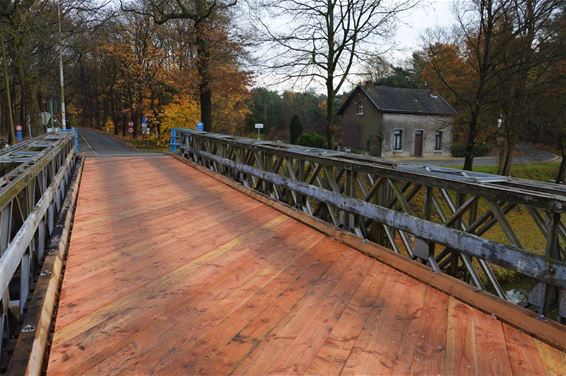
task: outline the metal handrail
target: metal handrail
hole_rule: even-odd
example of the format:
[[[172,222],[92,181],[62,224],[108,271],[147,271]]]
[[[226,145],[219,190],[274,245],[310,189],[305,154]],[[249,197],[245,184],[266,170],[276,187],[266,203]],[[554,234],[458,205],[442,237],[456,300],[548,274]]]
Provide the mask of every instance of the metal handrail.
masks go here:
[[[5,350],[2,345],[3,340],[14,337],[14,331],[23,314],[33,281],[39,272],[45,253],[46,243],[54,228],[55,221],[63,202],[75,162],[74,134],[70,132],[58,132],[44,135],[7,149],[0,156],[0,167],[5,172],[1,179],[3,184],[0,188],[0,306],[0,350]],[[5,357],[5,351],[1,351],[0,356]]]
[[[492,292],[504,299],[508,298],[494,271],[494,266],[506,268],[538,282],[529,297],[529,304],[546,316],[553,310],[560,321],[566,317],[566,265],[563,261],[566,229],[561,220],[566,207],[566,187],[561,185],[433,166],[389,161],[379,158],[334,151],[190,130],[177,130],[181,155],[214,171],[230,177],[255,190],[371,241],[384,245],[396,252],[427,264],[435,271],[442,271],[463,279],[481,290]],[[539,230],[543,245],[537,251],[522,245],[520,230],[515,228],[511,217],[516,211],[532,219],[534,228]],[[496,226],[500,227],[505,239],[494,240],[485,234]]]

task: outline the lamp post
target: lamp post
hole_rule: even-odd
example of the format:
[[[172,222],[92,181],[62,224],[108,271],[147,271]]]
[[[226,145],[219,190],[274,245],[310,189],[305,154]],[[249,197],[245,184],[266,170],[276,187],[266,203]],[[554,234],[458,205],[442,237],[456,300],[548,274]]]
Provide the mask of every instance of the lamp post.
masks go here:
[[[66,114],[65,105],[64,82],[63,59],[62,35],[61,18],[61,0],[58,0],[57,4],[58,8],[58,20],[59,42],[59,66],[60,80],[61,102],[61,119],[62,129],[66,130]]]

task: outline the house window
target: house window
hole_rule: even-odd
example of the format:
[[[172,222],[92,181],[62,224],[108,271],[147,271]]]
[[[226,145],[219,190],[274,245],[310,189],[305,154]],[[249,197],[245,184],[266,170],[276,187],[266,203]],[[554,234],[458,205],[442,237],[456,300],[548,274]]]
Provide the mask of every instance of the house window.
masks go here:
[[[399,129],[395,129],[393,133],[393,150],[402,150],[403,146],[403,130]]]
[[[358,102],[357,107],[357,115],[363,115],[363,109],[364,111],[363,104],[360,102]]]
[[[438,151],[438,150],[442,150],[442,141],[443,131],[441,130],[435,132],[435,147],[434,149]]]

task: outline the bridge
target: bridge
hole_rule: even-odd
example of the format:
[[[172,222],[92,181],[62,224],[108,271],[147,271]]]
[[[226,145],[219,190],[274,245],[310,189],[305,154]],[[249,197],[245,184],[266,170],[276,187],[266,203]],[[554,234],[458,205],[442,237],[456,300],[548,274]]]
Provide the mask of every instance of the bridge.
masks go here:
[[[86,158],[76,152],[72,133],[49,134],[2,152],[3,178],[0,225],[0,289],[2,293],[2,365],[8,374],[254,374],[566,374],[566,266],[563,261],[566,232],[562,216],[566,206],[566,188],[557,185],[443,168],[390,162],[365,156],[186,130],[172,130],[171,155],[148,155],[128,149],[95,133],[86,138]],[[509,273],[525,287],[526,301],[516,305],[509,293]],[[528,217],[538,235],[525,235],[517,216]]]

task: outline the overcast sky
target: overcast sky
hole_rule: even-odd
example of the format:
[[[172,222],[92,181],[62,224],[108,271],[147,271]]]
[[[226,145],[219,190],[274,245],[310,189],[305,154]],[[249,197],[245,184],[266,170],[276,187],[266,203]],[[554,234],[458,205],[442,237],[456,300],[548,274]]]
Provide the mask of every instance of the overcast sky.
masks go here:
[[[395,33],[393,39],[385,42],[391,49],[382,56],[392,64],[401,65],[411,57],[413,51],[423,47],[422,37],[428,29],[445,28],[450,28],[456,21],[453,10],[454,0],[421,0],[417,6],[399,15]],[[323,94],[325,90],[323,83],[317,82],[308,86],[302,86],[303,80],[289,81],[282,84],[273,84],[281,80],[281,76],[269,74],[265,75],[258,72],[255,78],[255,86],[266,86],[273,90],[281,91],[288,90],[294,90],[299,91],[310,89]],[[342,92],[351,90],[360,79],[355,73],[361,73],[363,66],[352,66],[351,77],[342,88]]]
[[[396,32],[395,43],[397,46],[397,50],[390,53],[390,58],[395,63],[399,63],[403,60],[411,56],[412,51],[421,47],[421,36],[428,28],[449,27],[455,23],[455,18],[452,10],[453,4],[453,0],[429,0],[424,2],[409,11],[400,17],[401,21]]]

